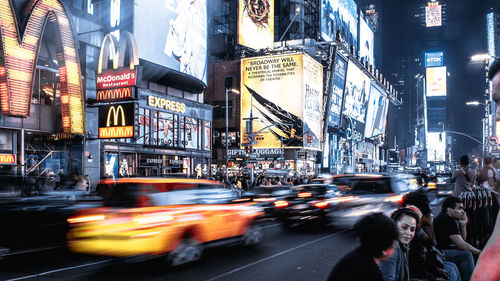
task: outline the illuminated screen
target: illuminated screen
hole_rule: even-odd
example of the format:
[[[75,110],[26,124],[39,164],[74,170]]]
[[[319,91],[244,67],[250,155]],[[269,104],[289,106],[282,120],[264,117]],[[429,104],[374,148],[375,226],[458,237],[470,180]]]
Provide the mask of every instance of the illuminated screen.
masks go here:
[[[357,6],[355,2],[351,0],[322,0],[321,11],[321,31],[323,39],[327,41],[335,40],[335,34],[337,30],[339,30],[343,40],[350,45],[357,46],[357,22],[358,24],[357,15]]]
[[[425,53],[425,67],[439,67],[443,66],[444,63],[443,58],[443,52],[433,52],[429,53]]]
[[[332,79],[332,91],[328,124],[330,127],[338,126],[340,122],[340,116],[342,107],[342,103],[346,76],[347,66],[347,62],[341,57],[337,55],[336,60],[334,72]]]
[[[253,116],[259,119],[253,122],[253,133],[263,130],[254,140],[254,148],[281,148],[281,137],[283,141],[283,148],[289,148],[296,147],[320,150],[321,138],[321,115],[323,86],[322,81],[323,76],[322,65],[306,55],[299,54],[282,55],[257,57],[241,60],[241,117],[250,117],[251,107]],[[249,142],[246,130],[246,120],[241,119],[242,144]]]
[[[446,67],[445,66],[441,67],[426,68],[426,89],[428,97],[435,96],[446,96],[447,92],[447,88],[446,79],[447,74]]]
[[[371,28],[365,20],[365,19],[360,16],[360,24],[359,45],[359,49],[360,57],[363,58],[371,64],[374,65],[374,34]]]
[[[388,108],[388,100],[383,92],[376,85],[372,84],[370,90],[370,95],[368,105],[368,109],[366,117],[365,133],[365,137],[369,138],[375,136],[383,134],[385,130],[386,119]]]
[[[136,0],[134,7],[134,35],[136,39],[140,58],[198,78],[206,83],[207,67],[207,15],[206,0],[173,0],[169,1],[159,0]]]
[[[345,87],[344,101],[343,114],[344,114],[362,123],[366,122],[365,121],[365,117],[368,103],[369,92],[370,88],[370,78],[354,63],[350,61],[348,65],[347,75]]]
[[[440,5],[434,5],[430,6],[426,6],[425,11],[426,9],[426,27],[430,27],[441,26],[442,24],[442,6]]]
[[[427,154],[427,162],[437,162],[446,160],[446,132],[428,132],[426,140]]]
[[[259,1],[243,0],[239,0],[238,27],[238,44],[249,47],[254,49],[273,48],[274,38],[274,0],[263,0]],[[254,7],[258,5],[257,9]]]

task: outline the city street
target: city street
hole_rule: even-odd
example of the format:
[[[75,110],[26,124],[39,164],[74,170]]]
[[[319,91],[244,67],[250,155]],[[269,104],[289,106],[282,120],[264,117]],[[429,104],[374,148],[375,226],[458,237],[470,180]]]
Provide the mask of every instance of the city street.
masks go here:
[[[332,228],[322,229],[315,227],[298,227],[289,231],[284,230],[278,222],[266,222],[264,226],[265,241],[255,248],[245,248],[238,246],[230,246],[205,250],[202,260],[195,264],[177,269],[168,269],[162,259],[144,261],[140,262],[117,262],[108,258],[77,255],[68,252],[62,249],[14,257],[0,262],[0,280],[153,280],[304,280],[326,280],[330,270],[342,256],[356,246],[355,239],[350,231],[336,230]]]

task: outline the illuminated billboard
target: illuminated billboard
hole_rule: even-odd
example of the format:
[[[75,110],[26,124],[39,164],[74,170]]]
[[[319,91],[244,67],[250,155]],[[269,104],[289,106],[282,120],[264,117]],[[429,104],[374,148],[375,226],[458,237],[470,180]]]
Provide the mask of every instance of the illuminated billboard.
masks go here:
[[[446,96],[447,92],[447,86],[446,81],[447,75],[446,66],[441,67],[436,67],[426,68],[426,89],[428,97],[435,96]]]
[[[259,118],[253,122],[253,134],[263,129],[255,138],[254,148],[281,148],[281,138],[283,138],[283,148],[303,148],[315,150],[320,150],[322,126],[321,121],[321,116],[323,85],[323,70],[320,64],[305,54],[291,54],[241,59],[241,118],[249,118],[251,109],[254,117]],[[249,142],[246,125],[246,120],[241,119],[242,144]]]
[[[359,32],[360,30],[359,39],[359,53],[361,58],[363,58],[371,64],[374,65],[374,34],[371,28],[368,24],[363,17],[360,16],[360,27]]]
[[[442,6],[437,2],[430,2],[429,1],[428,6],[425,7],[426,15],[426,27],[432,27],[441,26],[442,24]]]
[[[206,0],[185,1],[177,0],[168,1],[160,0],[135,0],[134,9],[134,33],[140,53],[140,58],[198,78],[206,83],[207,67],[207,13]]]
[[[322,0],[321,9],[321,32],[322,38],[326,41],[334,41],[336,37],[335,36],[336,31],[339,31],[343,41],[344,41],[353,46],[357,46],[357,40],[358,36],[357,31],[358,20],[357,13],[357,4],[352,0]]]
[[[362,140],[364,136],[365,126],[364,127],[366,113],[368,102],[370,86],[370,79],[353,61],[349,61],[346,80],[343,107],[343,114],[351,119],[352,132],[354,140],[358,141]]]
[[[274,0],[261,0],[257,1],[253,0],[239,0],[238,27],[238,44],[255,49],[273,48],[274,40]]]
[[[425,53],[425,66],[426,68],[431,67],[440,67],[444,65],[443,52],[432,52],[428,53]]]
[[[130,102],[132,103],[118,103],[99,106],[99,138],[131,138],[136,137],[138,132],[137,127],[138,119],[138,107],[136,103]]]
[[[428,132],[426,136],[427,158],[427,162],[440,162],[446,160],[446,132]]]
[[[365,129],[365,137],[369,138],[375,136],[383,134],[385,130],[386,120],[388,108],[388,100],[383,92],[379,87],[372,83],[371,86],[367,112],[366,116]]]
[[[347,68],[347,61],[338,55],[336,57],[334,72],[332,80],[332,93],[331,98],[330,109],[328,119],[328,125],[332,127],[339,125],[340,121],[340,117],[342,106]]]
[[[82,83],[78,54],[69,17],[60,0],[36,0],[30,2],[30,13],[25,21],[25,27],[22,33],[18,30],[18,19],[12,6],[12,1],[0,1],[0,27],[2,47],[0,61],[0,92],[2,113],[7,115],[29,117],[34,80],[35,65],[46,21],[50,21],[54,25],[61,36],[55,36],[58,68],[59,72],[60,85],[62,124],[63,131],[67,133],[85,134],[85,124]]]

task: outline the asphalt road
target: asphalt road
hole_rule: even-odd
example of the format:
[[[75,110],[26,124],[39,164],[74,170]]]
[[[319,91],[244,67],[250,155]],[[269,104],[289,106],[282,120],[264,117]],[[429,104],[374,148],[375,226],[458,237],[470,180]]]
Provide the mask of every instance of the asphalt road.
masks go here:
[[[298,227],[288,231],[283,229],[278,222],[267,222],[264,226],[264,242],[255,248],[246,248],[235,245],[208,249],[204,251],[202,259],[198,263],[176,269],[168,269],[163,259],[159,259],[136,262],[129,261],[125,262],[113,260],[105,257],[96,257],[73,254],[64,249],[46,251],[41,253],[21,255],[13,257],[0,261],[0,280],[236,280],[240,281],[249,280],[326,280],[330,270],[341,257],[357,245],[356,241],[351,232],[330,228],[322,229],[317,227],[307,226]]]

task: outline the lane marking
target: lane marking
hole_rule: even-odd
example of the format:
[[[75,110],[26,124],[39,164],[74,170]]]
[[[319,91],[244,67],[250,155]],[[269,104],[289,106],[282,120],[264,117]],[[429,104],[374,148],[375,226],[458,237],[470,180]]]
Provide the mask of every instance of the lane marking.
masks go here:
[[[256,261],[240,267],[236,268],[232,270],[206,280],[207,281],[213,281],[232,274],[250,267],[269,260],[274,258],[288,253],[298,249],[309,245],[331,237],[342,233],[347,232],[347,230],[346,230],[328,235],[300,245],[294,247],[265,258]]]
[[[37,274],[10,279],[6,280],[7,281],[12,281],[21,280],[25,279],[34,278],[55,273],[72,269],[80,268],[90,266],[108,262],[112,261],[110,260],[112,259],[109,259],[101,261],[95,262],[94,262],[81,265],[63,268],[58,269],[44,272]]]

